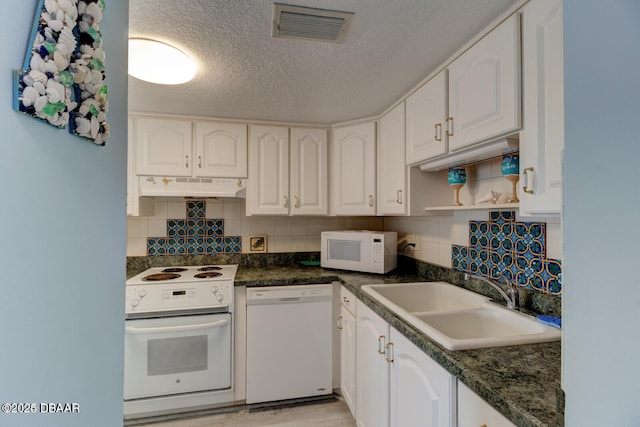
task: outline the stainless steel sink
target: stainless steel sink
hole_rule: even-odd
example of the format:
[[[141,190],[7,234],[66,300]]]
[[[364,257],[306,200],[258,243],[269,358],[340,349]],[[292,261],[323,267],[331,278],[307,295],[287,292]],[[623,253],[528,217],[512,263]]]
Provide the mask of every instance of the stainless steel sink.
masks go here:
[[[445,282],[419,282],[413,283],[366,285],[361,288],[372,297],[444,347],[450,350],[458,350],[554,341],[561,339],[561,331],[539,322],[533,317],[503,307],[492,302],[486,297]]]

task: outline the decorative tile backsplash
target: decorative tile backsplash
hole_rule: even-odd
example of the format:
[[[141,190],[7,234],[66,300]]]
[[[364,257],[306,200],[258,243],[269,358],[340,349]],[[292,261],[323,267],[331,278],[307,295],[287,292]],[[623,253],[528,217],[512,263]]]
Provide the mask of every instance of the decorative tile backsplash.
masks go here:
[[[242,253],[242,236],[224,236],[224,219],[206,219],[206,201],[188,201],[186,205],[186,213],[185,218],[167,219],[166,236],[156,237],[148,237],[147,242],[147,255],[152,256],[175,255],[198,255],[224,253],[229,254]]]
[[[489,221],[469,221],[469,246],[452,245],[452,265],[455,270],[461,271],[493,279],[504,283],[508,280],[516,282],[520,287],[559,297],[562,295],[562,284],[561,261],[546,258],[546,224],[542,222],[524,222],[516,221],[515,212],[511,211],[490,212]]]

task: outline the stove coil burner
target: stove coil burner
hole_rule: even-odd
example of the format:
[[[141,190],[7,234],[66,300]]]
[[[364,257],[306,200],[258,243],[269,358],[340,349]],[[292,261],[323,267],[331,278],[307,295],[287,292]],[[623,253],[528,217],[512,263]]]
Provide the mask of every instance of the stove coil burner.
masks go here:
[[[208,267],[204,267],[198,268],[198,271],[204,271],[202,272],[213,271],[222,270],[222,268],[217,266],[206,266]]]
[[[205,271],[207,272],[199,273],[194,275],[195,278],[211,278],[218,277],[222,275],[223,274],[218,272],[212,271]]]
[[[166,268],[162,270],[160,270],[164,273],[177,273],[187,271],[187,269],[186,268],[178,267],[172,267],[170,268]]]
[[[176,279],[182,276],[180,274],[170,273],[155,273],[157,274],[153,274],[143,277],[142,280],[145,281],[160,281]]]

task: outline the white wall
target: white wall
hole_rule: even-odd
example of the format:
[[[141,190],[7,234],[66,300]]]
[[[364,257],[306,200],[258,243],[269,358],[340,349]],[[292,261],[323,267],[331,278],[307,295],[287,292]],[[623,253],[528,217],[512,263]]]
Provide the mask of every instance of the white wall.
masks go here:
[[[571,427],[586,426],[638,426],[640,415],[640,366],[637,361],[640,350],[640,276],[638,272],[640,229],[638,222],[640,207],[638,164],[640,153],[638,122],[640,115],[640,2],[633,0],[606,2],[595,0],[564,0],[565,95],[564,220],[565,227],[564,300],[564,384],[566,395],[566,425]]]
[[[101,27],[107,58],[107,81],[111,108],[108,117],[113,136],[104,148],[12,111],[12,70],[22,67],[38,1],[11,2],[0,30],[4,42],[0,59],[0,125],[2,132],[0,147],[0,223],[2,227],[0,253],[2,276],[0,280],[0,402],[28,402],[79,403],[79,414],[0,414],[0,425],[4,427],[20,426],[111,427],[122,424],[123,331],[126,217],[126,119],[127,97],[126,52],[128,1],[109,1]]]
[[[269,253],[320,251],[320,231],[351,229],[383,230],[383,217],[321,217],[245,216],[245,201],[241,199],[207,200],[206,218],[224,219],[225,236],[243,236],[243,253],[249,253],[247,245],[249,236],[263,234],[267,235],[267,249]],[[128,222],[127,256],[146,256],[147,237],[155,237],[166,236],[166,219],[185,218],[185,201],[177,199],[173,201],[155,201],[153,216],[147,217],[129,217]]]

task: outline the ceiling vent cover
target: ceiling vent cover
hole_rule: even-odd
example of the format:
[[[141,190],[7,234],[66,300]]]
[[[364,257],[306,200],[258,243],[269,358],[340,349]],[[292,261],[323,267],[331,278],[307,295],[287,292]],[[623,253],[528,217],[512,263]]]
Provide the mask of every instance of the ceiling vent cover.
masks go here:
[[[354,13],[296,6],[274,3],[274,10],[272,36],[279,38],[292,38],[324,41],[329,42],[340,43],[343,39]]]

